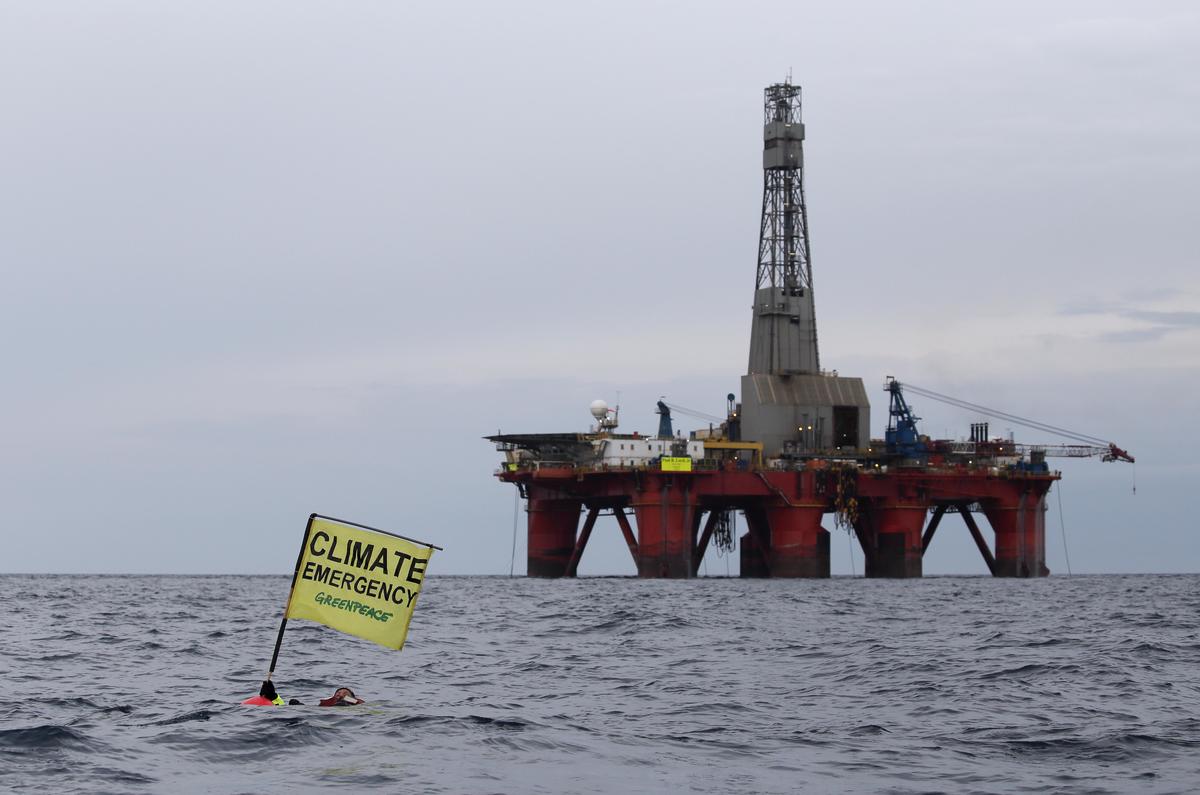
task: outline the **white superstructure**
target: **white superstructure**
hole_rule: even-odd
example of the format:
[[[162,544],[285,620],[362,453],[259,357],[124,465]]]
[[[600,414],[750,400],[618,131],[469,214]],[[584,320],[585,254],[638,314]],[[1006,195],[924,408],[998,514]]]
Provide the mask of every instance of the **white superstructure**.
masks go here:
[[[686,444],[686,455],[694,461],[701,461],[704,457],[704,442],[699,440],[665,439],[639,437],[635,438],[609,438],[594,440],[600,464],[616,467],[643,466],[661,457],[674,455],[672,451],[673,446]]]

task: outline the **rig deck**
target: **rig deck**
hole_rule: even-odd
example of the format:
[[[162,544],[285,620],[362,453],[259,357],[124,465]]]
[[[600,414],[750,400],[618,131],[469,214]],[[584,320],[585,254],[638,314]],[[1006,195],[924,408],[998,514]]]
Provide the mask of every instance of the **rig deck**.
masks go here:
[[[794,471],[755,469],[737,461],[711,462],[688,471],[663,471],[661,467],[595,468],[548,464],[507,465],[496,474],[503,481],[516,484],[528,501],[528,574],[545,577],[574,576],[598,516],[609,512],[617,518],[640,577],[686,578],[696,576],[715,529],[730,511],[744,511],[748,531],[740,539],[741,574],[745,577],[826,577],[830,576],[829,532],[822,524],[826,515],[855,533],[864,552],[868,577],[921,577],[922,559],[946,513],[961,514],[992,575],[1007,577],[1045,577],[1045,496],[1059,473],[1003,470],[993,467],[869,467],[814,459]],[[975,512],[985,515],[995,534],[994,548],[987,543],[974,517]],[[629,519],[631,512],[636,522],[636,535]],[[492,440],[511,444],[504,436]]]

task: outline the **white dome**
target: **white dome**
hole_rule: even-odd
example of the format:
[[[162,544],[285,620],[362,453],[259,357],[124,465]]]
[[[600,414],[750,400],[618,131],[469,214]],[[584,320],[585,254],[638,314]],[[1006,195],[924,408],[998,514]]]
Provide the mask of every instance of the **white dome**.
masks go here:
[[[608,410],[608,405],[603,399],[596,399],[590,405],[590,411],[593,417],[598,420],[602,420],[607,416]]]

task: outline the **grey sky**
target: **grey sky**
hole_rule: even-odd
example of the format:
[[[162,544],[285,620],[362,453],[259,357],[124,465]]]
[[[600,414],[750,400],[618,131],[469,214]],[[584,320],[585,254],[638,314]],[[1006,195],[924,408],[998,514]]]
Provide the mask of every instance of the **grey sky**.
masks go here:
[[[1190,493],[1200,479],[1194,409],[1200,386],[1200,224],[1200,10],[1192,3],[760,3],[756,4],[42,3],[0,1],[0,302],[5,553],[0,571],[287,572],[311,510],[392,528],[445,545],[432,572],[508,573],[514,496],[491,477],[498,456],[479,436],[496,431],[584,429],[592,398],[621,399],[623,430],[652,430],[657,396],[717,414],[745,368],[761,193],[761,88],[791,72],[805,90],[807,182],[822,363],[875,385],[887,376],[1114,440],[1138,455],[1136,498],[1127,465],[1064,462],[1063,507],[1075,571],[1196,571],[1200,557]],[[941,531],[925,562],[927,573],[984,572],[967,534]],[[581,573],[633,573],[615,525],[598,527]],[[960,436],[976,417],[916,400],[927,433]],[[1051,495],[1049,566],[1064,571],[1055,497]],[[846,542],[833,542],[835,574],[850,570]],[[873,391],[873,429],[881,434],[887,403]],[[1052,441],[1014,428],[1024,441]]]

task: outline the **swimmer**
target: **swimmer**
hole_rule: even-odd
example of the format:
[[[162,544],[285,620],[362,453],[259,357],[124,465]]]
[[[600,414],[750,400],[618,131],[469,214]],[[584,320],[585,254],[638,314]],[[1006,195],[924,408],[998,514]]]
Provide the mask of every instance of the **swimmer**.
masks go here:
[[[351,689],[344,687],[339,687],[330,698],[322,699],[319,703],[320,706],[346,706],[359,705],[365,703],[362,699],[357,698]]]

